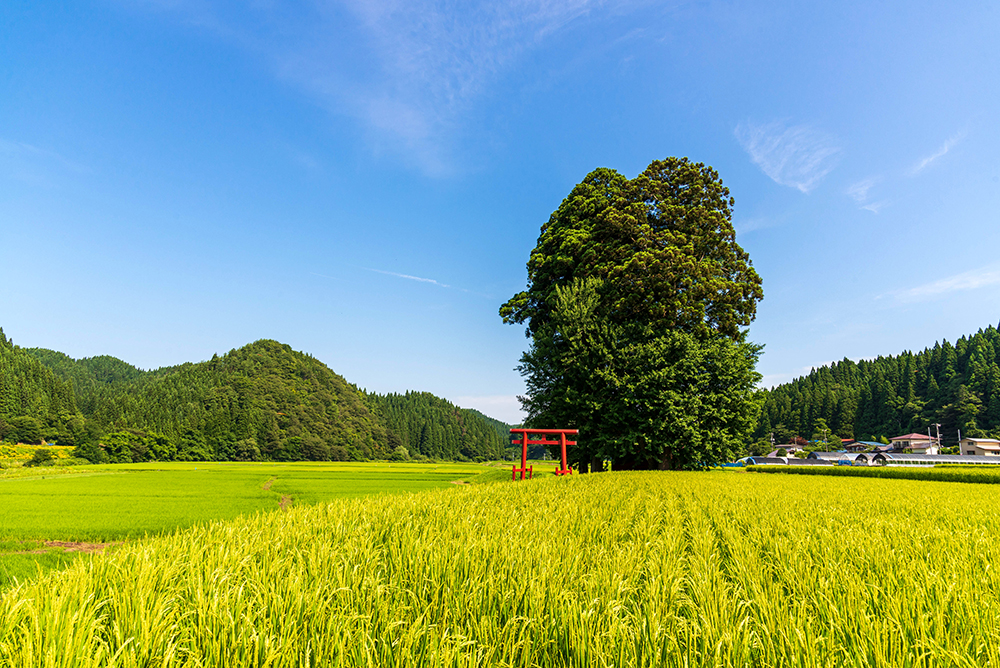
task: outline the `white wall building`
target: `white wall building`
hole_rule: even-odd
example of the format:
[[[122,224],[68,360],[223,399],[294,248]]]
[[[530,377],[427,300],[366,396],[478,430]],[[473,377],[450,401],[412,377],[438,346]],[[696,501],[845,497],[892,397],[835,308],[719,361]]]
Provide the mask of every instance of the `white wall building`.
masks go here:
[[[914,454],[921,454],[936,455],[939,451],[937,442],[926,435],[915,433],[911,433],[905,435],[894,437],[890,441],[894,451],[909,451]]]
[[[963,438],[960,442],[960,454],[965,455],[977,455],[1000,456],[1000,440],[995,439],[973,438]]]

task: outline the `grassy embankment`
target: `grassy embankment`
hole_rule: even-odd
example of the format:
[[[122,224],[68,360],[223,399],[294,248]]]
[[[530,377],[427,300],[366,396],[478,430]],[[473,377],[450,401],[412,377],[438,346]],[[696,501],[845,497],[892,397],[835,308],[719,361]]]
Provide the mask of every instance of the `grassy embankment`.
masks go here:
[[[83,550],[100,549],[104,546],[56,544],[69,542],[101,543],[116,542],[186,528],[212,520],[228,519],[289,505],[313,504],[338,498],[397,492],[414,492],[450,486],[451,481],[473,479],[486,468],[473,464],[320,463],[151,463],[126,465],[4,469],[0,484],[4,508],[0,516],[0,587],[8,586],[12,580],[33,576],[39,571],[65,565]]]
[[[802,466],[762,465],[745,467],[747,472],[758,473],[818,476],[873,478],[988,484],[1000,484],[1000,466],[990,465],[967,466],[955,465],[939,465],[930,467],[880,466]]]
[[[1000,550],[1000,502],[991,486],[896,480],[730,475],[707,473],[615,473],[510,484],[464,486],[418,494],[341,500],[197,526],[185,532],[143,540],[0,594],[0,665],[93,666],[733,666],[1000,666],[1000,570],[991,568],[989,556]]]
[[[23,469],[22,465],[34,455],[35,451],[43,447],[55,456],[55,468],[68,468],[59,464],[71,461],[74,448],[70,446],[38,446],[34,445],[2,443],[0,447],[0,479],[19,476],[22,471],[31,471],[32,469]]]

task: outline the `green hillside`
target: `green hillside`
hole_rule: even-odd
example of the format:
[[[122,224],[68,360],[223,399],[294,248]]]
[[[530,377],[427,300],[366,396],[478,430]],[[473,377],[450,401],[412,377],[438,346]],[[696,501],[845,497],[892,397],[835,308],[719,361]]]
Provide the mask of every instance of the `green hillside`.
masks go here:
[[[144,371],[109,355],[76,360],[55,350],[18,348],[4,338],[0,355],[3,373],[0,382],[1,417],[7,440],[21,440],[22,431],[51,442],[77,446],[77,454],[99,463],[157,460],[230,460],[243,461],[346,460],[430,458],[452,460],[474,460],[500,457],[506,445],[506,425],[426,393],[411,392],[404,395],[366,395],[315,358],[275,341],[261,340],[207,361]]]
[[[784,442],[795,434],[808,439],[825,427],[842,438],[874,440],[880,436],[890,437],[911,432],[926,433],[929,426],[938,423],[945,446],[957,444],[958,429],[966,437],[1000,436],[1000,332],[992,326],[952,343],[943,341],[921,351],[854,362],[848,359],[814,369],[810,374],[765,392],[766,400],[755,435],[761,438],[773,432],[777,441]]]
[[[160,372],[150,372],[139,369],[117,358],[109,356],[100,356],[75,360],[64,353],[40,348],[29,348],[25,351],[34,357],[64,380],[72,383],[77,406],[84,414],[93,414],[97,406],[104,400],[119,392],[123,388],[156,376]]]
[[[399,442],[393,441],[393,447],[405,446],[410,452],[437,459],[501,458],[509,444],[509,426],[485,416],[477,411],[460,408],[449,402],[426,392],[408,392],[404,394],[368,395],[369,399],[383,418],[391,438],[398,438]]]
[[[84,379],[83,401],[89,408],[87,415],[106,431],[129,429],[164,436],[177,446],[176,458],[240,460],[363,459],[385,456],[386,430],[367,408],[361,396],[345,380],[316,359],[274,341],[262,340],[205,362],[183,364],[173,368],[135,374],[112,358],[95,358],[79,362],[81,369],[60,371]]]
[[[72,385],[61,378],[27,351],[13,344],[0,329],[0,439],[38,444],[45,438],[53,438],[59,433],[70,439],[70,430],[82,430],[84,422],[77,409]]]

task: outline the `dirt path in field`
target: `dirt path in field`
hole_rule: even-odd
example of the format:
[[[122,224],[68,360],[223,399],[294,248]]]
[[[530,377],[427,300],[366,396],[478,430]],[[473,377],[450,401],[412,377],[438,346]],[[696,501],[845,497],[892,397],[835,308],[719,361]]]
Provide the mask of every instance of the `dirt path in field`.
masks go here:
[[[266,491],[270,491],[271,488],[273,484],[277,479],[276,477],[273,477],[268,480],[262,485],[262,490]]]
[[[288,495],[283,495],[279,503],[279,507],[282,511],[286,511],[291,506],[292,502],[292,497]]]
[[[462,480],[458,480],[454,481],[451,481],[450,484],[459,485],[467,485],[471,484],[466,481]]]
[[[108,547],[122,544],[122,541],[101,543],[95,543],[68,541],[44,541],[45,549],[38,549],[13,552],[10,554],[44,554],[56,549],[61,549],[65,552],[76,552],[88,554],[94,554],[103,553]]]

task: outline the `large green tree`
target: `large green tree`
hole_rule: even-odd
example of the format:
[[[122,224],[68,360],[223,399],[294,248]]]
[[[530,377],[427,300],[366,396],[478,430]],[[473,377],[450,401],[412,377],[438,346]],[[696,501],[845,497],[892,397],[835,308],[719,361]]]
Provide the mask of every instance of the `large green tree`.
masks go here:
[[[756,420],[760,405],[754,387],[759,378],[754,368],[760,348],[745,341],[745,327],[753,320],[762,285],[745,251],[736,243],[731,220],[733,200],[714,169],[683,159],[656,161],[631,181],[610,168],[594,170],[575,188],[545,224],[528,264],[528,289],[514,296],[499,309],[505,322],[526,324],[532,343],[519,368],[527,379],[528,395],[523,400],[530,427],[580,427],[580,444],[571,456],[581,467],[610,458],[616,468],[695,468],[731,457],[746,439]]]
[[[566,198],[544,226],[528,263],[528,289],[512,297],[499,311],[505,322],[527,324],[531,336],[549,320],[556,286],[569,284],[574,278],[604,278],[603,315],[618,322],[645,321],[663,330],[679,330],[704,337],[722,335],[738,341],[756,314],[756,304],[763,296],[760,278],[754,270],[748,255],[736,242],[731,220],[734,201],[715,169],[682,157],[653,162],[632,181],[612,169],[600,168],[590,173]]]

